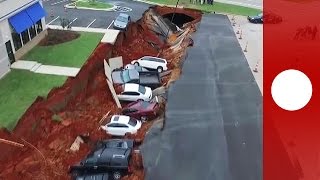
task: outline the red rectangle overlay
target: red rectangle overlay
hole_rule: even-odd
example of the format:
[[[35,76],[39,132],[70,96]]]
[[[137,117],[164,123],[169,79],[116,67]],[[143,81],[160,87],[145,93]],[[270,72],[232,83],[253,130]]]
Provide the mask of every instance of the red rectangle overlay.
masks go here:
[[[264,0],[264,21],[267,13],[273,14],[282,18],[282,22],[274,24],[264,23],[263,42],[264,63],[263,65],[264,95],[263,99],[264,107],[263,122],[264,128],[263,137],[263,180],[320,180],[320,91],[319,93],[320,84],[320,0]],[[271,90],[272,83],[275,77],[283,71],[289,69],[294,69],[302,72],[307,75],[312,83],[313,92],[312,97],[308,104],[302,109],[295,111],[288,111],[281,108],[276,104],[272,97]]]

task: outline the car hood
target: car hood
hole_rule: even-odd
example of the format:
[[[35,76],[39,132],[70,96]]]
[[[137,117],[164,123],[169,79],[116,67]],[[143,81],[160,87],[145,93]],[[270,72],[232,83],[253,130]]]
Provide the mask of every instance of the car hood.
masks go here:
[[[126,83],[122,80],[121,73],[123,71],[114,71],[113,73],[112,71],[112,75],[111,73],[113,83],[118,84],[122,84]]]

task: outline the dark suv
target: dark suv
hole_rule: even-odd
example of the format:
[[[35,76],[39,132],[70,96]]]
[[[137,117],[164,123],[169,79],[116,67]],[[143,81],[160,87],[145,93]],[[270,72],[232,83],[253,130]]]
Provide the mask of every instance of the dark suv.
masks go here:
[[[111,179],[118,180],[124,175],[129,172],[129,160],[130,160],[133,147],[133,140],[125,139],[126,140],[118,139],[114,139],[108,140],[98,142],[94,150],[83,160],[78,164],[70,167],[70,172],[74,178],[81,176],[99,173],[107,173],[113,176]]]

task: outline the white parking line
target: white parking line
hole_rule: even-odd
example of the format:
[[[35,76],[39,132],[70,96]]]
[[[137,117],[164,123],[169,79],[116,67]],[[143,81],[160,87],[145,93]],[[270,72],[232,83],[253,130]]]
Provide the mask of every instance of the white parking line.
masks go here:
[[[114,21],[113,19],[112,21],[107,28],[108,30],[110,28]]]
[[[76,18],[72,20],[68,25],[69,26],[75,21],[79,18]]]
[[[57,16],[57,17],[48,23],[47,25],[51,24],[53,22],[59,18],[61,16]]]
[[[86,28],[89,28],[96,20],[95,18]]]
[[[59,4],[70,0],[62,0],[57,2],[50,4],[53,5]]]

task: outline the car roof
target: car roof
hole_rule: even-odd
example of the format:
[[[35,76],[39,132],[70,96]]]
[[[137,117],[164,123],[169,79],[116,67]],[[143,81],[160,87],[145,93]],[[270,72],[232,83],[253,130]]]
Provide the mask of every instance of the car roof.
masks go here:
[[[135,78],[139,78],[139,72],[135,69],[127,69],[123,71],[128,71],[129,73],[129,75],[132,79],[132,77]]]
[[[125,84],[124,85],[124,92],[131,91],[138,92],[140,84],[139,86],[139,84],[131,83],[127,83]]]
[[[165,60],[166,59],[158,57],[150,56],[144,56],[141,58],[153,58]]]
[[[124,124],[128,124],[130,118],[129,116],[121,115],[113,115],[111,119],[110,123],[117,123]]]
[[[142,101],[135,101],[137,102],[133,102],[127,105],[125,108],[140,108],[144,105],[148,105],[146,106],[151,107],[155,104],[154,102]]]

